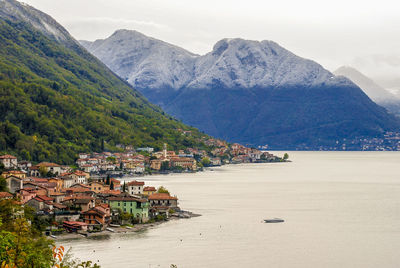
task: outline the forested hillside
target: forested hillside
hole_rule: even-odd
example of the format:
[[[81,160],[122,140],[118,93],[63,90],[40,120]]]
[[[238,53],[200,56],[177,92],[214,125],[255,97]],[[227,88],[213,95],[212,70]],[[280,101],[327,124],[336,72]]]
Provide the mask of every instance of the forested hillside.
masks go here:
[[[115,149],[117,144],[160,147],[166,142],[175,148],[198,145],[201,133],[194,129],[188,127],[163,113],[161,109],[149,103],[143,96],[114,74],[94,57],[78,46],[73,49],[51,39],[35,29],[28,23],[19,21],[0,20],[0,152],[16,154],[24,159],[36,161],[56,161],[62,163],[72,163],[78,152],[89,151],[100,151],[104,149]],[[190,137],[184,136],[176,129],[193,130]]]

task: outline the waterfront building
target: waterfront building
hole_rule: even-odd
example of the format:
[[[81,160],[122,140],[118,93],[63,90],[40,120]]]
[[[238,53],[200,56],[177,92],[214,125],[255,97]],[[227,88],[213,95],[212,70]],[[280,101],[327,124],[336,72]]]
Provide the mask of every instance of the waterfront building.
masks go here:
[[[108,199],[110,207],[113,211],[115,209],[119,209],[124,212],[132,214],[134,218],[140,222],[147,222],[149,218],[149,203],[146,199],[142,199],[134,197],[128,196],[119,196],[115,197],[111,197]]]
[[[155,187],[149,186],[145,187],[144,187],[143,191],[143,195],[149,196],[155,193],[157,192],[155,191],[157,191]]]
[[[134,195],[143,194],[144,184],[144,182],[136,181],[137,180],[129,182],[126,186],[127,186],[127,190],[130,195]]]
[[[171,196],[167,193],[154,193],[148,197],[151,207],[167,207],[173,209],[177,209],[178,207],[178,198],[176,197]]]

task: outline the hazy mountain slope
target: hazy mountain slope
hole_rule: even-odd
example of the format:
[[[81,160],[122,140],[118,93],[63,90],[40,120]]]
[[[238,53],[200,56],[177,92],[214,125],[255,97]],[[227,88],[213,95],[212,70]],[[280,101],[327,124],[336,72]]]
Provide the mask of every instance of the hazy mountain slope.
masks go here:
[[[339,68],[333,73],[336,75],[340,75],[344,76],[348,78],[361,88],[372,100],[386,108],[391,112],[396,114],[400,114],[400,98],[391,93],[360,72],[354,68],[347,66],[343,66]]]
[[[82,43],[86,48],[99,58],[103,60],[108,66],[135,87],[140,88],[148,88],[157,89],[161,87],[179,88],[187,84],[193,78],[192,69],[196,56],[188,51],[153,38],[150,38],[136,31],[119,30],[105,40],[98,40],[92,43]]]
[[[211,52],[201,56],[193,56],[186,52],[179,55],[185,60],[177,61],[172,66],[170,56],[163,57],[164,53],[157,57],[129,58],[132,54],[141,55],[142,50],[144,55],[149,49],[148,42],[153,39],[141,35],[138,42],[132,32],[131,39],[127,40],[120,35],[117,42],[108,42],[107,39],[95,41],[97,47],[102,47],[102,54],[90,45],[86,47],[113,70],[132,83],[152,102],[160,104],[166,111],[189,124],[195,126],[208,133],[228,140],[257,145],[268,144],[273,148],[282,149],[307,149],[335,145],[337,140],[359,136],[379,136],[386,130],[398,129],[399,121],[369,99],[356,85],[346,78],[337,77],[315,62],[297,56],[272,41],[252,41],[240,39],[223,39],[216,44]],[[176,72],[176,84],[170,83],[170,79],[163,79],[163,74],[170,74],[174,70],[170,67],[185,69],[184,73]],[[164,50],[171,51],[165,55],[169,55],[177,48],[160,41],[154,41]],[[149,79],[148,83],[134,83],[128,71],[133,69],[134,81]],[[124,65],[115,66],[115,62],[126,60]],[[158,72],[164,73],[156,76],[151,75]],[[111,57],[106,51],[113,51]],[[115,38],[118,32],[109,38]],[[165,66],[160,69],[159,64]]]
[[[334,71],[334,75],[339,75],[347,77],[349,79],[357,85],[374,101],[379,102],[385,100],[391,100],[396,97],[388,91],[383,88],[377,84],[372,80],[354,68],[347,66],[343,66]]]
[[[37,161],[49,160],[64,163],[72,163],[80,151],[99,151],[108,148],[112,149],[119,143],[140,146],[147,145],[161,148],[164,141],[176,148],[198,145],[197,139],[203,134],[178,122],[165,114],[162,110],[151,104],[138,92],[127,83],[123,81],[77,43],[71,46],[75,41],[59,24],[46,15],[42,19],[54,29],[59,29],[65,38],[58,39],[40,27],[32,26],[31,21],[37,22],[43,13],[13,0],[1,2],[0,25],[0,151],[19,155],[25,159]],[[191,137],[183,137],[177,128],[193,130]],[[16,10],[24,10],[24,16],[14,16]],[[72,40],[70,44],[64,40]]]

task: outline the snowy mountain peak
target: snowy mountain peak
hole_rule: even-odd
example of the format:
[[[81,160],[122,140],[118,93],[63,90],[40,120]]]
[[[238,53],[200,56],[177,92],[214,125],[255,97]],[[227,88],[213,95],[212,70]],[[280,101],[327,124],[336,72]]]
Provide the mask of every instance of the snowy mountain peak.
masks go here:
[[[90,43],[84,41],[80,42],[91,52],[100,59],[115,72],[139,89],[144,90],[171,88],[178,90],[182,88],[207,89],[218,87],[231,88],[280,87],[289,85],[304,86],[312,86],[326,83],[333,84],[337,82],[352,84],[346,80],[339,80],[331,73],[315,62],[299,57],[272,41],[256,41],[239,38],[226,38],[219,41],[214,45],[212,51],[203,56],[199,56],[181,48],[154,38],[149,37],[136,31],[128,30],[118,30],[108,38]]]
[[[19,2],[15,0],[0,0],[0,18],[1,18],[13,21],[24,21],[29,23],[35,28],[44,34],[48,37],[53,39],[71,48],[74,47],[79,46],[79,43],[73,38],[70,35],[67,31],[50,16],[28,5],[28,4]]]
[[[216,85],[228,88],[245,87],[243,88],[264,87],[278,87],[288,85],[317,85],[328,81],[333,75],[318,64],[312,61],[301,58],[280,46],[276,43],[271,41],[255,41],[238,38],[232,39],[223,39],[217,42],[211,52],[197,59],[195,67],[195,79],[187,86],[194,88],[208,88]]]

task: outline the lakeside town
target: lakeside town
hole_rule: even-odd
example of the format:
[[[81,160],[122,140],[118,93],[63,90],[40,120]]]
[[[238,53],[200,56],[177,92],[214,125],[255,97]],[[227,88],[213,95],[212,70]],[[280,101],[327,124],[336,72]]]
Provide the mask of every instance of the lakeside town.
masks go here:
[[[319,151],[400,151],[400,132],[387,131],[380,137],[367,137],[361,136],[355,137],[351,139],[347,139],[337,140],[334,145],[323,145],[311,146],[306,144],[298,145],[294,149],[299,151],[303,150],[310,151],[314,150]],[[260,149],[265,150],[269,149],[268,144],[257,147]]]
[[[270,153],[236,144],[230,145],[223,141],[216,139],[209,139],[204,142],[213,148],[208,154],[205,150],[192,148],[176,151],[167,150],[167,144],[163,145],[163,150],[155,152],[153,148],[148,147],[135,149],[131,146],[120,146],[123,152],[80,153],[75,165],[70,166],[47,162],[43,162],[35,164],[25,160],[18,160],[14,155],[1,155],[0,160],[1,176],[6,183],[7,191],[0,192],[0,200],[11,199],[23,206],[27,206],[33,209],[36,217],[41,223],[41,227],[46,234],[54,238],[65,233],[75,233],[85,236],[106,230],[112,232],[124,228],[124,230],[139,230],[154,223],[166,221],[172,218],[189,218],[197,215],[179,208],[178,198],[162,186],[157,189],[151,185],[146,185],[144,181],[132,178],[155,174],[167,174],[173,172],[194,172],[201,171],[205,167],[219,166],[229,164],[273,162],[280,162],[287,161],[288,154],[281,158]]]

